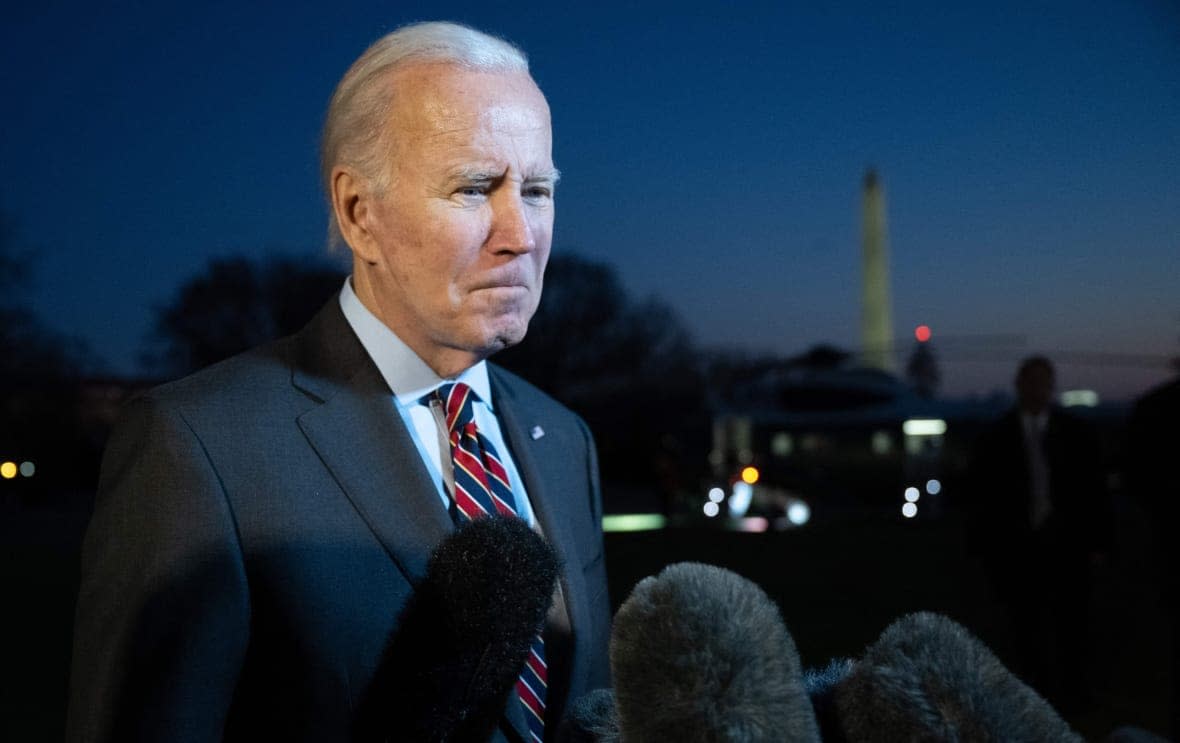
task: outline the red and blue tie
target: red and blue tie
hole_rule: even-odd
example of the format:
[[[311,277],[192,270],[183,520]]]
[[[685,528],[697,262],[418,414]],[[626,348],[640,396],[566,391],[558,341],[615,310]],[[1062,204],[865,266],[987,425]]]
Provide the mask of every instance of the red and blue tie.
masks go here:
[[[478,398],[468,385],[461,383],[440,385],[436,393],[444,408],[454,472],[453,502],[457,518],[472,520],[493,514],[517,517],[517,507],[507,473],[492,443],[478,431],[474,418],[473,404]],[[536,743],[543,743],[544,716],[547,675],[542,635],[538,632],[516,685],[516,690],[523,706],[531,736]]]

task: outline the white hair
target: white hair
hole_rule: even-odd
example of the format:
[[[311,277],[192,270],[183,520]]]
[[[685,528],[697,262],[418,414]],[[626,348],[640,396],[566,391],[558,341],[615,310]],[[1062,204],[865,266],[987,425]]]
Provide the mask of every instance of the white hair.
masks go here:
[[[339,245],[341,236],[332,205],[332,169],[341,164],[351,166],[379,190],[387,186],[390,143],[382,141],[394,94],[382,82],[388,73],[405,63],[442,62],[476,70],[528,73],[528,61],[523,51],[506,41],[466,26],[450,22],[423,22],[403,26],[377,40],[352,65],[337,85],[328,107],[321,142],[321,178],[329,204],[329,245]]]

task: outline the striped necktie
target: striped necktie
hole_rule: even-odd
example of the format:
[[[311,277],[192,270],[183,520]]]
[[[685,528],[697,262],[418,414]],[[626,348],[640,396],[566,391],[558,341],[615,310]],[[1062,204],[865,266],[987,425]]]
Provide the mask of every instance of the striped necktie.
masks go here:
[[[517,507],[507,473],[492,443],[478,431],[474,418],[473,403],[479,398],[468,385],[461,383],[441,385],[435,393],[443,404],[454,471],[454,487],[452,495],[457,519],[470,520],[493,514],[517,517]],[[525,665],[516,684],[516,690],[523,706],[530,733],[536,743],[543,741],[547,675],[542,635],[538,632]]]

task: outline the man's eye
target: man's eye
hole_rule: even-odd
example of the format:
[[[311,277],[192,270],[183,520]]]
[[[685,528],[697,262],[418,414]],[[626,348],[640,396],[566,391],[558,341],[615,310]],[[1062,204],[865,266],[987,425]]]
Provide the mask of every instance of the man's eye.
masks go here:
[[[551,190],[546,187],[538,187],[525,188],[524,196],[528,199],[533,200],[544,200],[550,198],[552,194]]]
[[[457,194],[467,197],[478,197],[484,195],[484,188],[480,186],[476,186],[466,186],[459,188]]]

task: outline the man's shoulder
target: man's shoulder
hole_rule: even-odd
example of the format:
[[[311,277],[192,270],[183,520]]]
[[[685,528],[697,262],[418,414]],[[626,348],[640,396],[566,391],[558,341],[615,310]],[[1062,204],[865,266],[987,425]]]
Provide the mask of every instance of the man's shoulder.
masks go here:
[[[1134,412],[1138,413],[1159,411],[1171,413],[1180,409],[1180,376],[1150,389],[1134,402]]]
[[[340,373],[347,377],[356,364],[358,343],[349,338],[337,298],[327,302],[303,328],[297,332],[243,352],[184,377],[146,391],[140,398],[184,411],[212,410],[233,413],[239,418],[246,413],[284,406],[283,401],[307,402],[304,386],[312,385],[320,378],[334,380]],[[301,371],[306,385],[296,384],[297,371]]]
[[[197,449],[183,448],[199,444],[206,457],[247,455],[291,435],[293,422],[309,407],[308,399],[291,384],[291,370],[285,358],[288,354],[287,341],[281,340],[240,354],[183,378],[160,385],[135,396],[123,405],[106,444],[101,487],[108,487],[144,457],[157,464]]]
[[[291,390],[291,355],[292,337],[287,337],[241,353],[189,375],[151,388],[139,396],[141,402],[178,409],[181,413],[192,414],[211,408],[235,412],[239,415],[246,411],[255,410]]]

